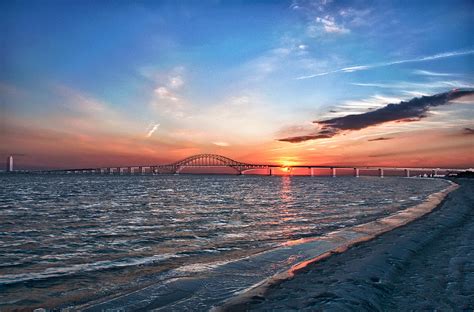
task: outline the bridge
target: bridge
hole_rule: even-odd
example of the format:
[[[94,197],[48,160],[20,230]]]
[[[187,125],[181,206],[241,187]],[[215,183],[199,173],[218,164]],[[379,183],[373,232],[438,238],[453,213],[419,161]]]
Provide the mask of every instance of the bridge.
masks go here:
[[[376,171],[378,176],[383,177],[385,171],[402,171],[404,176],[409,177],[413,175],[419,175],[424,174],[428,176],[437,176],[441,173],[447,174],[465,171],[464,169],[418,168],[382,167],[373,167],[369,166],[361,167],[337,166],[303,165],[284,166],[272,164],[256,164],[240,162],[224,156],[215,154],[199,154],[191,156],[170,164],[158,165],[121,166],[115,167],[85,168],[50,170],[42,170],[37,172],[44,173],[61,173],[74,174],[84,173],[107,174],[178,174],[187,168],[229,168],[233,169],[235,173],[240,175],[255,169],[263,169],[266,175],[275,175],[275,169],[285,168],[287,172],[291,174],[291,171],[296,168],[303,168],[307,170],[308,175],[315,176],[318,169],[324,169],[328,170],[329,176],[337,177],[337,170],[352,170],[352,175],[358,177],[361,171]]]

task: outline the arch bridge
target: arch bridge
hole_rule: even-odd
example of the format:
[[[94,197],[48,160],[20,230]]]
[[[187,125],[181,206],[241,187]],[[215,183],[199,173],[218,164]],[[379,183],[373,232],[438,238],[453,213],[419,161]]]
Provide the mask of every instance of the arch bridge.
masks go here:
[[[191,156],[170,164],[164,165],[159,165],[155,167],[158,172],[179,173],[184,169],[188,167],[192,167],[196,168],[203,167],[226,167],[234,169],[238,174],[242,174],[244,171],[254,169],[265,169],[269,168],[269,165],[261,164],[253,164],[240,162],[224,156],[215,154],[200,154]]]
[[[336,178],[336,170],[339,169],[345,170],[349,169],[353,170],[353,176],[358,177],[360,171],[377,171],[380,177],[384,177],[384,170],[399,171],[403,171],[406,177],[423,174],[431,176],[438,176],[439,172],[444,172],[444,174],[452,174],[466,170],[471,171],[474,169],[420,168],[386,167],[372,166],[355,167],[347,166],[332,166],[310,165],[294,165],[286,167],[280,165],[270,164],[255,164],[240,162],[224,156],[215,154],[197,154],[169,164],[159,165],[145,165],[83,168],[69,169],[43,170],[35,171],[41,173],[88,173],[111,174],[121,174],[125,173],[132,174],[137,173],[142,174],[146,173],[157,174],[178,174],[184,169],[190,167],[198,168],[201,167],[211,167],[232,168],[238,174],[242,174],[248,170],[257,169],[267,169],[267,175],[273,175],[272,168],[286,168],[290,175],[292,169],[301,168],[307,169],[309,176],[318,175],[316,169],[326,169],[330,170],[330,175]]]

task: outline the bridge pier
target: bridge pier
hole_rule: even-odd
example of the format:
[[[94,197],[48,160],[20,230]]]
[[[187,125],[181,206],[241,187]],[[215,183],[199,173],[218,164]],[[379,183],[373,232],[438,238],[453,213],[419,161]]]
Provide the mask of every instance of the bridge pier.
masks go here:
[[[405,177],[410,177],[410,170],[408,169],[403,170],[405,171]]]
[[[359,177],[359,168],[354,168],[354,177]]]
[[[336,168],[332,167],[331,168],[331,175],[332,177],[336,177]]]
[[[178,166],[174,172],[174,174],[180,174],[180,173],[184,168],[184,166],[179,166],[179,168]]]
[[[383,178],[384,176],[384,172],[383,168],[380,168],[378,169],[379,173],[379,177]]]
[[[272,176],[272,169],[273,168],[269,167],[267,169],[267,174],[268,176]]]
[[[310,172],[311,177],[314,177],[315,173],[314,175],[314,169],[316,168],[310,167],[309,166]]]

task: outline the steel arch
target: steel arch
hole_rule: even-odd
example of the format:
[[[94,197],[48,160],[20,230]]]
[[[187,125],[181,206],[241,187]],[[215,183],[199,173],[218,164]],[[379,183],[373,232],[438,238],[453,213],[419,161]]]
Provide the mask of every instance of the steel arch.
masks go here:
[[[177,173],[181,171],[183,167],[229,167],[235,169],[240,175],[244,170],[253,169],[266,168],[269,166],[263,165],[259,165],[240,162],[224,156],[215,154],[198,154],[183,159],[168,165],[160,166],[163,169]]]

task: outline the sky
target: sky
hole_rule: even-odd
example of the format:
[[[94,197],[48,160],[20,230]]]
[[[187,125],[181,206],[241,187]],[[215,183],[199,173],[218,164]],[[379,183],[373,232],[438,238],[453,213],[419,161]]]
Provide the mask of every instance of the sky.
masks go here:
[[[1,46],[0,53],[0,157],[14,155],[17,168],[65,168],[162,164],[200,153],[214,153],[250,163],[381,166],[474,167],[474,11],[474,1],[335,1],[325,0],[303,1],[46,1],[2,1],[0,5]]]

